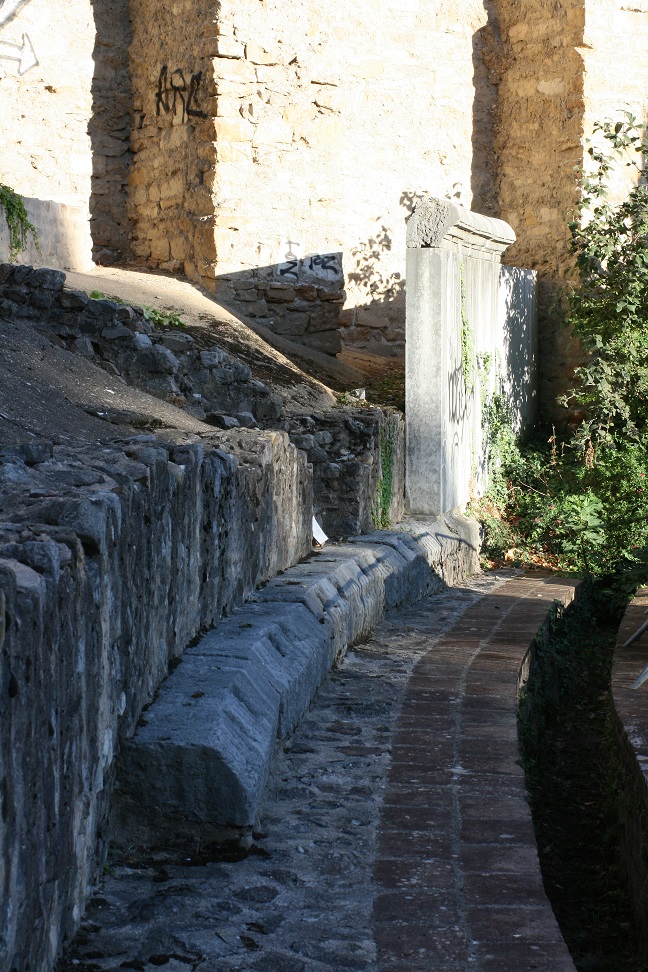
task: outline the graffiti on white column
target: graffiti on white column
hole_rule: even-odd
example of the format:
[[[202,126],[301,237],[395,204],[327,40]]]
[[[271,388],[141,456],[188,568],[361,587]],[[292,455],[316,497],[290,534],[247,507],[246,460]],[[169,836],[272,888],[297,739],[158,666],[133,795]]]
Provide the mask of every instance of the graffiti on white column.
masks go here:
[[[18,65],[18,73],[22,76],[39,63],[29,36],[23,32],[22,43],[16,44],[0,40],[0,60],[16,61]],[[7,23],[15,17],[21,7],[31,0],[0,0],[0,29]]]

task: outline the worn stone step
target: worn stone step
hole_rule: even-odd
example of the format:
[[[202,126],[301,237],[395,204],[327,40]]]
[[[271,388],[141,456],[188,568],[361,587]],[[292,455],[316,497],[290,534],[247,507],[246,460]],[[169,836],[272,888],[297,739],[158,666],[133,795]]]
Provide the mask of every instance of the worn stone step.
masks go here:
[[[277,740],[283,740],[295,727],[333,663],[352,645],[368,635],[389,609],[413,603],[432,591],[445,587],[444,577],[476,569],[475,525],[459,518],[413,528],[413,533],[380,531],[321,551],[307,561],[283,572],[254,594],[246,604],[186,650],[179,665],[160,687],[156,699],[143,715],[137,733],[122,745],[113,808],[113,839],[117,844],[150,847],[222,840],[252,829],[257,819]]]

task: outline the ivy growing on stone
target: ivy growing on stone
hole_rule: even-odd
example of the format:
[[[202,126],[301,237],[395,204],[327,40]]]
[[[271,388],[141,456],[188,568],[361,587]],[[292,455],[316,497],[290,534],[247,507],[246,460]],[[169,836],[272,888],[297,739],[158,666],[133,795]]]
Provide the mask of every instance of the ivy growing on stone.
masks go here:
[[[463,379],[467,395],[470,396],[474,390],[474,375],[476,354],[474,334],[468,315],[466,307],[466,291],[464,265],[462,260],[460,268],[460,291],[461,313],[461,362]]]
[[[9,259],[12,263],[21,251],[26,249],[29,235],[31,236],[38,250],[39,244],[37,231],[29,219],[22,197],[10,187],[0,183],[0,208],[3,210],[9,233]]]

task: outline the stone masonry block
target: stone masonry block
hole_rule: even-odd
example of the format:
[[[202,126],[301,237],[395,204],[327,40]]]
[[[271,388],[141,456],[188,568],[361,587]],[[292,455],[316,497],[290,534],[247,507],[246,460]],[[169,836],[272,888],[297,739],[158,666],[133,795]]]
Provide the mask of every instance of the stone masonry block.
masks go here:
[[[162,686],[135,736],[125,744],[120,761],[116,814],[119,842],[136,839],[156,846],[177,838],[178,828],[197,842],[222,838],[224,833],[249,831],[257,821],[275,745],[295,728],[331,665],[350,646],[369,634],[387,610],[412,602],[443,585],[444,563],[458,553],[465,571],[474,566],[474,552],[461,554],[463,539],[444,522],[418,528],[416,538],[405,533],[377,532],[351,543],[325,548],[317,557],[285,571],[252,595],[245,605],[186,650],[182,662]]]

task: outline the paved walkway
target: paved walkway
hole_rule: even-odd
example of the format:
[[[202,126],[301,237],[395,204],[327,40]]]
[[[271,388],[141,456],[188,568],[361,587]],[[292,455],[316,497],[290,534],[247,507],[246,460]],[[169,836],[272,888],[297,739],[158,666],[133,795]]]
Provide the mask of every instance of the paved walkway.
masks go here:
[[[353,650],[324,683],[311,710],[276,761],[259,833],[249,856],[239,861],[150,862],[143,868],[116,862],[88,911],[84,926],[61,969],[117,971],[121,969],[216,972],[433,972],[527,972],[532,969],[571,972],[575,970],[543,892],[517,746],[515,703],[519,664],[554,599],[571,600],[573,585],[553,578],[515,577],[503,573],[477,578],[388,618],[369,642]]]

